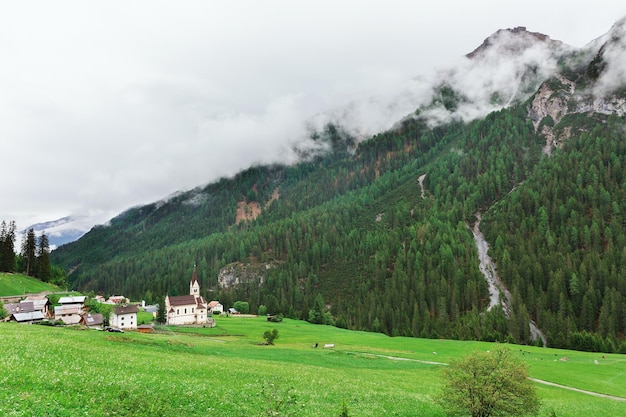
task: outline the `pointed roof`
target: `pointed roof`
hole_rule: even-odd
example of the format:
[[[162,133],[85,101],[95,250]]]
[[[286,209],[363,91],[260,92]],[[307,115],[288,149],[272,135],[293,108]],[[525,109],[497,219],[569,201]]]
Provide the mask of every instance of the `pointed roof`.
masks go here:
[[[191,279],[191,285],[195,284],[193,283],[198,283],[197,265],[198,264],[194,264],[194,268]]]

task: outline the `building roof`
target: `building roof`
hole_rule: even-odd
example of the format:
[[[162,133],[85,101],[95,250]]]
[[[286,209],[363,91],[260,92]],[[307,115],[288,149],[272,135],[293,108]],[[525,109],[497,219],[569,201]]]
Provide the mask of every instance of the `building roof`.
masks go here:
[[[19,303],[10,303],[4,304],[5,309],[9,315],[16,313],[26,313],[35,311],[33,302],[25,302],[23,301]]]
[[[17,313],[12,314],[12,317],[18,322],[25,322],[39,320],[43,320],[44,316],[42,312],[40,311],[33,311],[29,312],[25,312]]]
[[[54,309],[55,316],[61,314],[75,314],[79,315],[82,314],[83,310],[80,306],[72,305],[64,305],[62,306],[55,306]]]
[[[153,313],[158,312],[159,306],[160,305],[147,305],[144,307],[144,311],[146,312]]]
[[[193,295],[184,295],[182,296],[168,296],[169,298],[169,302],[170,306],[196,305],[197,305],[196,297]]]
[[[114,313],[117,315],[130,314],[139,312],[138,311],[138,305],[134,305],[130,304],[132,305],[125,305],[117,307],[114,309]]]
[[[197,265],[194,265],[194,267],[191,280],[191,284],[198,282]]]
[[[93,313],[95,314],[83,314],[81,317],[81,321],[84,321],[84,324],[88,326],[96,326],[104,324],[103,315],[98,313]]]
[[[212,301],[208,303],[208,307],[211,308],[212,308],[218,305],[220,305],[222,304],[218,301]]]
[[[50,304],[49,300],[47,298],[33,299],[29,299],[25,299],[33,303],[34,309],[35,310],[37,310],[41,311],[45,309],[46,305]]]
[[[85,302],[86,298],[86,296],[69,296],[65,297],[61,297],[58,302],[60,303],[58,304],[81,304]]]
[[[154,324],[142,324],[137,326],[138,329],[152,329],[154,328]]]

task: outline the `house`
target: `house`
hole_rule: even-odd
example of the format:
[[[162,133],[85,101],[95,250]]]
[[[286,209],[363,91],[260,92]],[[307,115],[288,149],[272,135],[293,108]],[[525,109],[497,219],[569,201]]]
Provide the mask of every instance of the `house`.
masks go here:
[[[39,322],[44,319],[43,313],[39,311],[31,311],[29,312],[19,312],[11,314],[9,318],[10,321],[15,321],[19,323],[23,323],[30,324]]]
[[[68,296],[66,297],[60,297],[59,302],[60,306],[54,306],[54,315],[56,320],[60,320],[67,324],[80,324],[81,316],[84,312],[84,304],[87,296]]]
[[[115,307],[111,313],[109,322],[111,327],[116,327],[122,329],[137,329],[137,321],[138,305],[123,305]]]
[[[208,305],[208,313],[211,314],[223,314],[224,312],[224,308],[222,304],[218,301],[211,301]]]
[[[25,302],[23,301],[18,303],[10,303],[4,304],[4,307],[7,312],[8,317],[9,316],[16,313],[25,313],[34,312],[34,304],[31,302]]]
[[[206,302],[200,294],[200,287],[197,272],[197,266],[194,267],[190,283],[190,295],[174,296],[167,295],[165,299],[166,323],[169,325],[182,325],[207,324],[207,309]]]
[[[144,312],[151,313],[155,319],[158,315],[159,305],[157,304],[154,305],[147,305],[143,308]]]
[[[85,313],[81,315],[80,324],[88,327],[92,329],[97,329],[102,330],[104,323],[104,318],[102,314],[95,313],[93,314]]]
[[[40,311],[46,318],[51,316],[51,309],[50,311],[51,304],[47,296],[39,295],[30,295],[25,298],[23,302],[33,302],[34,311]]]
[[[127,298],[123,296],[117,296],[113,295],[109,297],[107,301],[108,304],[118,304],[116,305],[122,304],[126,304],[130,302],[131,301]]]

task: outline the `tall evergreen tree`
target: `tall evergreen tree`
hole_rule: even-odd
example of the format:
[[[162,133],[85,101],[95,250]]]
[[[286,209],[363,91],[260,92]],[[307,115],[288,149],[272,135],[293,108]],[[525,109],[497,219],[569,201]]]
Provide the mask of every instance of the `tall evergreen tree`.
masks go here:
[[[49,282],[51,275],[50,254],[49,241],[47,235],[43,232],[39,239],[37,253],[38,257],[37,262],[37,277],[41,280],[45,282]]]
[[[8,224],[3,220],[0,226],[0,272],[13,272],[15,265],[15,252],[14,247],[16,234],[15,236],[16,225],[14,220]]]
[[[33,228],[30,228],[27,233],[22,243],[21,254],[24,260],[25,264],[25,271],[26,275],[34,275],[36,268],[36,256],[37,246],[35,233]]]
[[[167,320],[167,314],[165,304],[165,298],[166,297],[162,296],[159,298],[159,302],[157,316],[157,322],[160,324],[165,324]]]

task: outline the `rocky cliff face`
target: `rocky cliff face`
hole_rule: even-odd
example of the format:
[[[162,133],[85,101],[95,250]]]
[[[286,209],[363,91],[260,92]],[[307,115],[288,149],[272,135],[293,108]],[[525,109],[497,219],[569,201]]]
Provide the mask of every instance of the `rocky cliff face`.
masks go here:
[[[542,84],[531,100],[527,108],[528,115],[532,121],[536,131],[546,138],[545,154],[550,154],[555,147],[559,146],[572,134],[571,129],[560,129],[558,136],[554,128],[567,114],[586,113],[593,113],[622,116],[626,115],[626,34],[626,18],[614,24],[610,32],[594,41],[585,48],[571,55],[568,63],[562,63],[558,72]]]

